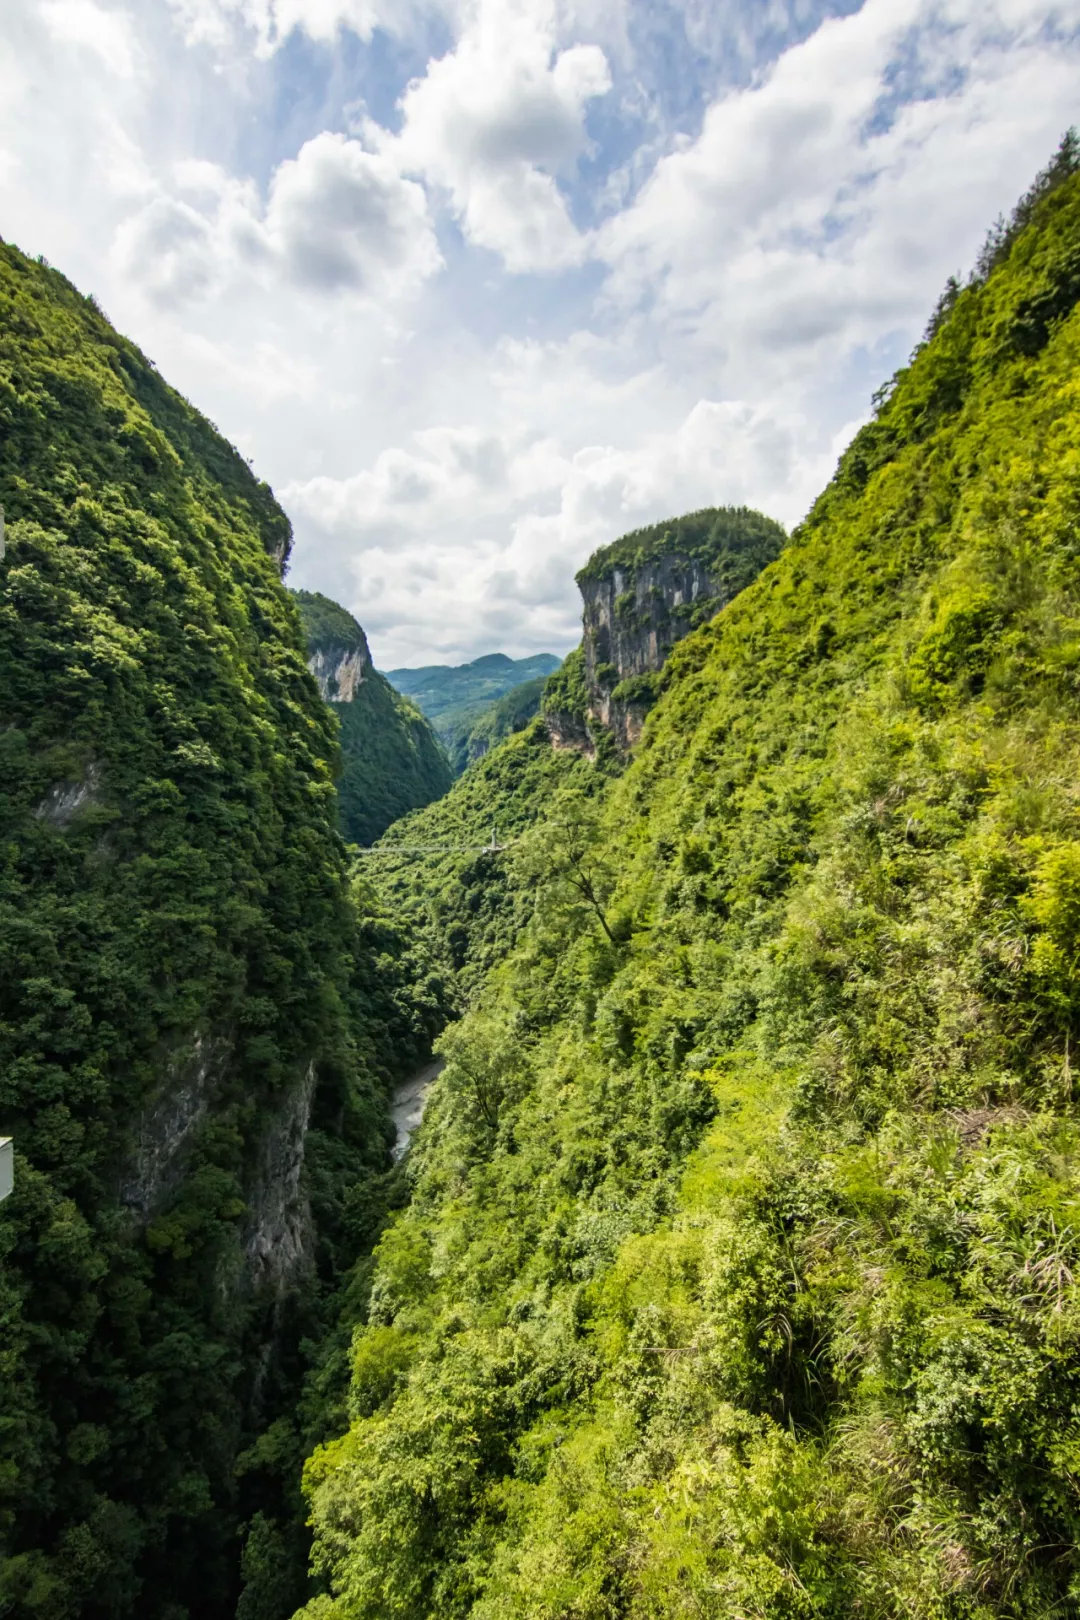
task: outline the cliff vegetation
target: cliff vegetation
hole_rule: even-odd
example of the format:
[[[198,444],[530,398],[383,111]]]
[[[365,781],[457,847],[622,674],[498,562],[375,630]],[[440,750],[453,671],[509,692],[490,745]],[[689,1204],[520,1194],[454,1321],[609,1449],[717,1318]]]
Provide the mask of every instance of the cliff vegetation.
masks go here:
[[[807,519],[763,572],[669,655],[662,692],[626,771],[610,776],[568,753],[542,753],[539,725],[493,751],[428,817],[495,818],[526,767],[539,779],[499,889],[505,954],[479,945],[466,1015],[441,1037],[446,1066],[409,1159],[413,1198],[380,1240],[368,1318],[351,1345],[350,1427],[310,1457],[305,1477],[324,1592],[303,1611],[308,1620],[677,1620],[865,1616],[981,1620],[1073,1614],[1080,1603],[1080,1131],[1075,1078],[1080,948],[1080,582],[1080,180],[1072,137],[962,287],[952,283],[911,363],[894,378]],[[489,874],[431,859],[429,884],[450,900],[436,920],[445,937],[482,906]],[[388,881],[424,889],[422,868],[399,865]]]
[[[377,1227],[393,1060],[383,1045],[417,1022],[396,998],[392,951],[349,905],[343,845],[335,827],[336,728],[306,667],[298,614],[279,578],[290,540],[287,518],[245,463],[61,275],[4,244],[0,249],[0,493],[6,518],[6,553],[0,565],[0,1131],[16,1139],[16,1186],[0,1212],[0,1612],[14,1620],[113,1620],[124,1615],[209,1620],[236,1613],[243,1526],[256,1526],[245,1568],[255,1586],[260,1555],[272,1562],[279,1614],[304,1598],[301,1516],[282,1506],[282,1482],[323,1429],[291,1420],[303,1370],[333,1316],[330,1300]]]
[[[338,807],[342,832],[348,841],[369,846],[395,821],[415,808],[431,803],[447,790],[453,778],[444,750],[417,705],[396,691],[385,676],[374,669],[364,632],[352,615],[319,592],[295,591],[309,656],[309,665],[338,721],[341,762],[338,783]]]

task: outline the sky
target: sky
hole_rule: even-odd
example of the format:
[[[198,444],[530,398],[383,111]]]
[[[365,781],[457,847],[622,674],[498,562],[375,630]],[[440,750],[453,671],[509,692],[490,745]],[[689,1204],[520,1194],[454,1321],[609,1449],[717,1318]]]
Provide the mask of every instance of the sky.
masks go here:
[[[288,583],[330,594],[359,617],[380,667],[568,650],[580,637],[576,573],[594,549],[639,526],[706,505],[750,503],[792,527],[809,509],[882,382],[908,357],[949,274],[967,274],[991,221],[1012,206],[1080,113],[1080,0],[357,0],[4,0],[0,22],[0,235],[61,268],[245,454],[288,511],[296,533]]]

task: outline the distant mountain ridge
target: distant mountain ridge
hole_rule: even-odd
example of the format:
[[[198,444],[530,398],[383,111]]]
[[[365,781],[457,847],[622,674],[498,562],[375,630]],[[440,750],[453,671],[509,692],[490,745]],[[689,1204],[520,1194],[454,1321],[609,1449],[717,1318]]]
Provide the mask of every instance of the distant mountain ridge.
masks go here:
[[[549,653],[542,653],[515,660],[502,653],[490,653],[460,666],[432,665],[415,668],[401,668],[385,672],[387,680],[402,694],[412,698],[430,720],[438,720],[450,710],[469,705],[481,705],[493,701],[524,682],[553,673],[561,665],[561,658]]]
[[[560,658],[550,653],[542,653],[515,660],[502,653],[490,653],[461,666],[436,665],[392,670],[385,677],[398,692],[414,701],[433,726],[458,774],[497,740],[501,740],[538,710],[544,680],[562,666]],[[519,699],[505,703],[516,692]]]

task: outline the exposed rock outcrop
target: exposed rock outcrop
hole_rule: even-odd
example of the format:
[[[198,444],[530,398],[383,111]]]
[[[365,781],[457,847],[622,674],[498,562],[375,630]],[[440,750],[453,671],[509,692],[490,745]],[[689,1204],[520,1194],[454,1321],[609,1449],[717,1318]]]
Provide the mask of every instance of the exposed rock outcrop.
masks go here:
[[[275,1107],[264,1115],[265,1123],[249,1163],[245,1189],[248,1215],[239,1270],[221,1278],[222,1287],[277,1294],[312,1264],[313,1217],[303,1181],[305,1144],[316,1081],[314,1062],[297,1075]],[[190,1167],[191,1154],[201,1128],[220,1105],[219,1093],[227,1086],[233,1044],[229,1036],[196,1034],[190,1046],[175,1051],[165,1065],[160,1087],[142,1112],[136,1128],[134,1149],[121,1179],[120,1200],[140,1226],[168,1208]]]
[[[102,781],[102,769],[96,761],[89,761],[81,778],[59,782],[51,788],[36,808],[35,816],[62,830],[67,828],[80,811],[97,802]]]
[[[546,725],[554,747],[574,748],[591,756],[606,744],[624,753],[638,741],[646,715],[657,694],[659,677],[668,654],[680,639],[715,615],[776,556],[787,538],[781,526],[763,515],[745,508],[708,509],[630,534],[595,554],[576,578],[584,601],[582,647],[549,682],[543,705]]]
[[[572,750],[590,757],[595,755],[595,745],[585,717],[561,708],[553,708],[544,712],[544,721],[552,747],[557,751]]]
[[[622,750],[635,745],[655,692],[647,677],[659,673],[673,645],[727,600],[710,570],[701,561],[675,553],[659,557],[639,567],[616,565],[598,577],[582,576],[579,581],[584,603],[583,638],[586,683],[589,695],[588,717],[612,734]]]
[[[256,1286],[280,1293],[289,1281],[312,1264],[313,1219],[310,1204],[303,1182],[304,1150],[316,1080],[315,1064],[311,1064],[300,1083],[290,1088],[265,1130],[249,1202],[250,1215],[244,1250],[249,1273]]]
[[[136,1127],[134,1151],[121,1180],[120,1200],[142,1224],[163,1206],[184,1175],[185,1148],[209,1110],[219,1076],[228,1060],[232,1044],[226,1038],[195,1034],[191,1046],[174,1051],[166,1063],[159,1088],[142,1111]]]
[[[371,657],[365,637],[360,646],[348,647],[332,644],[313,650],[308,658],[308,666],[316,681],[324,701],[330,702],[349,703],[355,700],[358,690],[371,666]]]

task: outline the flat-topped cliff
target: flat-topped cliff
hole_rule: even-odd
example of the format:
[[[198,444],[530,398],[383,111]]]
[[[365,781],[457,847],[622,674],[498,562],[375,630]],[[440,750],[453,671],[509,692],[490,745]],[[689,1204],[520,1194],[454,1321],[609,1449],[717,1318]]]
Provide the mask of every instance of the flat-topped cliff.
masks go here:
[[[777,522],[749,508],[709,508],[630,533],[595,554],[576,578],[583,597],[583,642],[578,654],[570,656],[559,675],[549,682],[544,707],[553,744],[594,754],[605,733],[622,752],[635,744],[658,689],[658,678],[671,648],[689,632],[712,617],[777,556],[787,536]]]

